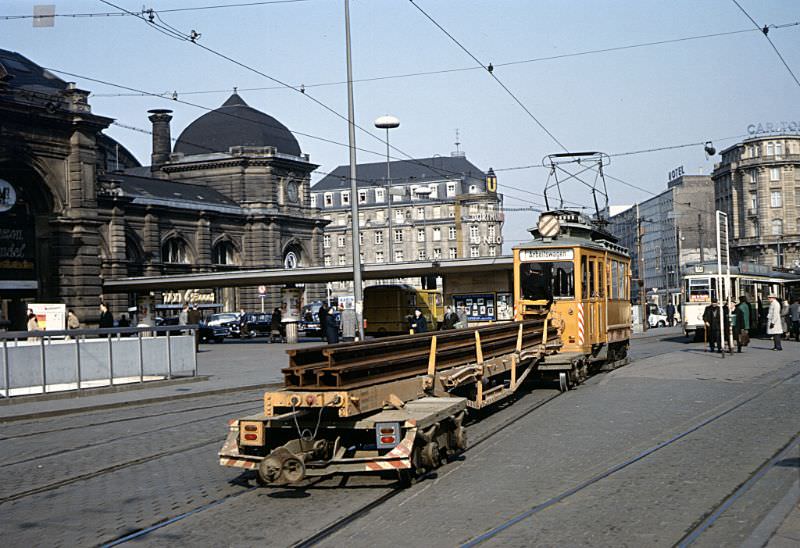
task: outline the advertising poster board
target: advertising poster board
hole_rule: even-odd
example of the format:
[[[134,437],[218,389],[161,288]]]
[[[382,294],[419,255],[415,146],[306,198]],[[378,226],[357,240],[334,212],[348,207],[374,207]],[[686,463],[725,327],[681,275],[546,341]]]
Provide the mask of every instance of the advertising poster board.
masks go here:
[[[281,288],[281,301],[283,309],[282,322],[299,322],[301,317],[301,311],[303,303],[303,288]]]
[[[497,293],[496,297],[497,301],[496,308],[496,317],[498,321],[513,320],[514,316],[513,297],[512,293]]]
[[[48,304],[37,303],[31,304],[27,307],[33,311],[37,318],[38,325],[40,330],[58,331],[62,331],[66,329],[66,305],[62,304]]]
[[[489,294],[471,294],[453,295],[453,303],[456,308],[464,307],[469,321],[492,321],[496,320],[496,301],[495,294],[491,293]]]

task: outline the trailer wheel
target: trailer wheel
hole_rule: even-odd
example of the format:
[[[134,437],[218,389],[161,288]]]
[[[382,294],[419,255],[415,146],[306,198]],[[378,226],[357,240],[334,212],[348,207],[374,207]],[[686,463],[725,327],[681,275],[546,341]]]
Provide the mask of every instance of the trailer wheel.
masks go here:
[[[262,460],[258,468],[258,480],[261,485],[267,485],[276,482],[280,477],[282,469],[282,463],[280,459],[271,455]]]
[[[567,372],[559,372],[559,389],[563,394],[569,390],[568,377]]]
[[[299,459],[295,457],[288,457],[283,463],[282,469],[283,477],[290,483],[295,483],[301,481],[305,476],[305,467],[303,462]]]
[[[431,441],[423,446],[421,450],[421,457],[422,463],[428,470],[432,470],[436,468],[440,465],[440,451],[439,444],[435,441]]]

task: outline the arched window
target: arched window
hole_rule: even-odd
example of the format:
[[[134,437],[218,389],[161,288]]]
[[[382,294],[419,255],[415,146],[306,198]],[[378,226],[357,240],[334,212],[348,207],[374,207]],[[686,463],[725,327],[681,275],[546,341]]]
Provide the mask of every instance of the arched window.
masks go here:
[[[783,221],[780,219],[774,219],[772,222],[772,235],[782,235],[783,233]]]
[[[162,261],[165,263],[190,264],[186,243],[181,239],[173,236],[165,241],[162,246]]]
[[[238,264],[237,252],[233,243],[227,240],[223,240],[215,244],[212,250],[212,260],[213,264],[222,265],[233,265]]]

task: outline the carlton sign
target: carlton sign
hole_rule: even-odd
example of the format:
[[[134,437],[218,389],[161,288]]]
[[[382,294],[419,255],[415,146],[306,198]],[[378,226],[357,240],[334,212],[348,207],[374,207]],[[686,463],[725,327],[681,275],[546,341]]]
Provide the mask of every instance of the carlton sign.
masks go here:
[[[747,126],[748,134],[753,135],[767,134],[784,133],[797,133],[800,129],[800,122],[796,121],[781,121],[773,123],[772,122],[752,124]]]
[[[215,299],[215,295],[213,291],[205,291],[193,289],[182,291],[171,291],[163,292],[163,304],[190,304],[213,303]]]

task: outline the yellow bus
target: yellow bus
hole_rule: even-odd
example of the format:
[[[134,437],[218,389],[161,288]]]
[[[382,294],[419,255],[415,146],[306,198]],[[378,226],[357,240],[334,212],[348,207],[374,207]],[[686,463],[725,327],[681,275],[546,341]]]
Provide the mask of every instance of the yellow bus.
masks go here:
[[[426,319],[429,331],[435,331],[442,321],[444,314],[443,297],[441,291],[417,289],[407,284],[388,284],[384,285],[367,286],[364,290],[364,307],[365,335],[383,336],[409,333],[409,319],[414,313],[414,308],[419,308]]]

